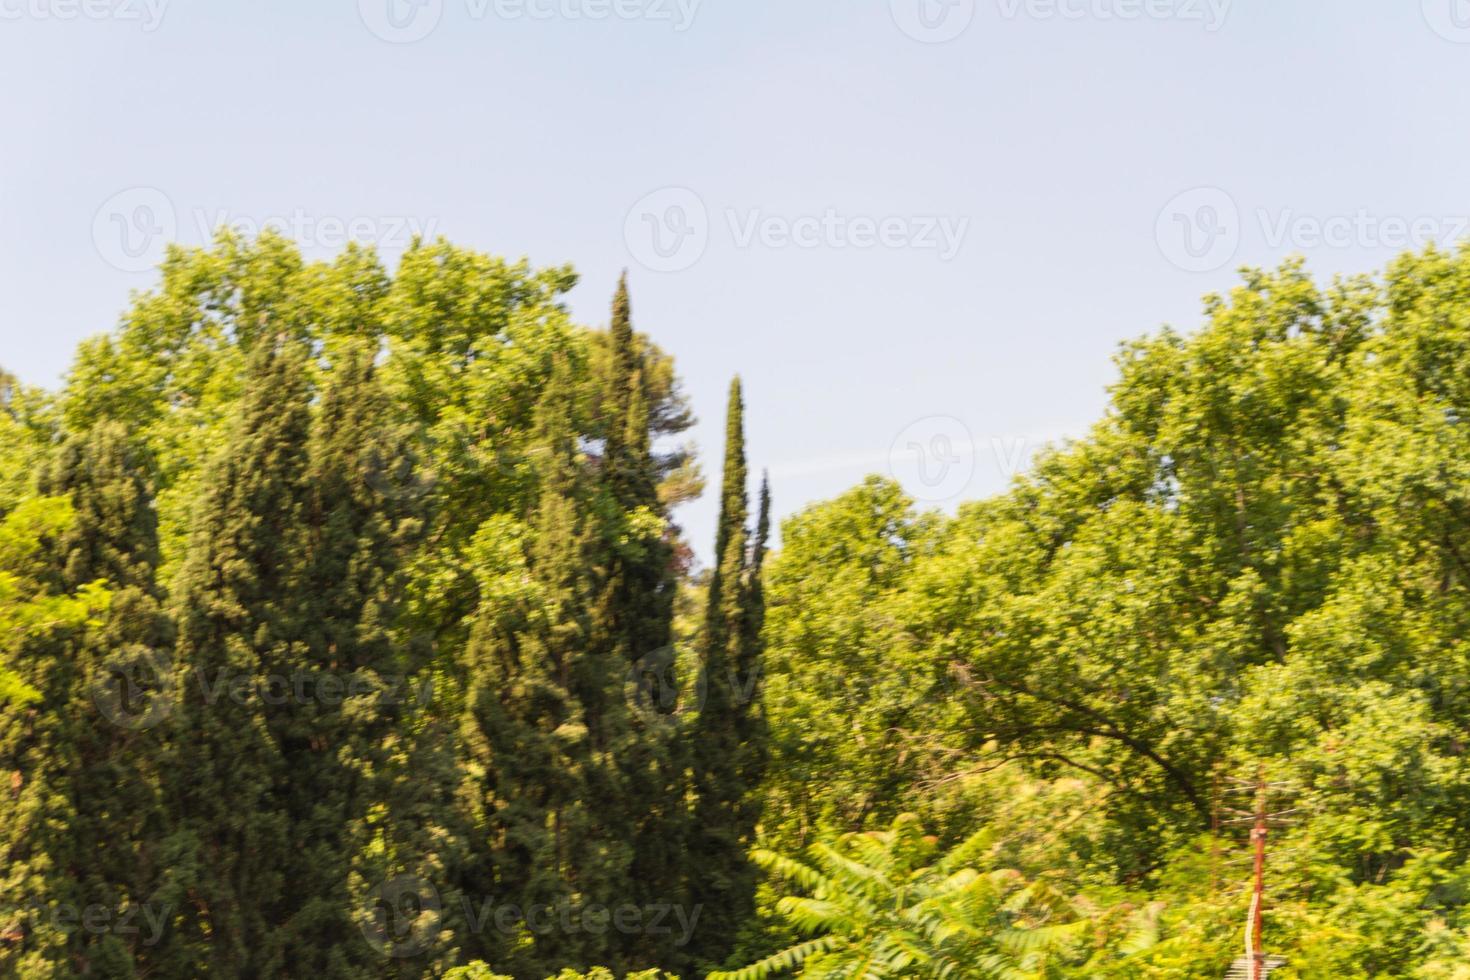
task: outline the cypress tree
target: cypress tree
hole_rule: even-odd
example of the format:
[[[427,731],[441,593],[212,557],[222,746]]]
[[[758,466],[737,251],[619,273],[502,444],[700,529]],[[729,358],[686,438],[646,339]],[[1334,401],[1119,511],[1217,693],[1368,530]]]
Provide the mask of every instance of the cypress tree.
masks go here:
[[[768,727],[764,701],[761,695],[765,666],[765,644],[764,640],[765,604],[762,573],[769,540],[771,499],[769,475],[763,472],[760,490],[755,535],[750,547],[741,614],[740,659],[736,666],[736,673],[742,680],[742,690],[749,693],[748,709],[738,715],[738,731],[743,750],[740,758],[742,781],[747,790],[743,821],[753,830],[760,813],[753,795],[765,777],[769,750]]]
[[[691,857],[691,894],[700,909],[700,927],[693,955],[706,966],[718,964],[732,952],[739,926],[753,910],[756,875],[746,856],[759,814],[756,792],[766,761],[766,740],[761,699],[763,603],[760,578],[769,527],[769,486],[763,482],[757,527],[753,539],[748,528],[747,468],[744,442],[742,389],[738,378],[732,382],[728,405],[721,505],[716,538],[716,563],[709,580],[702,653],[703,704],[694,726],[694,799]]]
[[[603,443],[595,472],[579,451],[574,378],[563,361],[537,408],[539,503],[524,527],[526,571],[544,589],[539,613],[484,610],[469,649],[472,680],[464,742],[485,782],[467,793],[474,823],[496,829],[465,886],[472,894],[520,894],[522,907],[562,904],[646,907],[681,900],[685,875],[683,758],[673,700],[668,697],[675,573],[667,510],[659,495],[659,468],[653,452],[647,355],[633,327],[626,274],[615,293],[599,391],[600,420],[590,429]],[[599,937],[587,932],[558,937],[552,954],[496,965],[527,975],[577,959],[619,965],[677,962],[670,937],[609,929]],[[651,665],[662,673],[653,692],[639,687]],[[492,943],[480,946],[493,961]]]
[[[293,651],[288,702],[275,712],[273,730],[289,779],[283,790],[290,827],[292,873],[285,883],[284,921],[272,940],[295,974],[323,978],[358,977],[366,964],[381,964],[381,953],[368,947],[353,913],[367,902],[363,886],[379,879],[378,870],[363,866],[373,839],[375,808],[388,802],[389,757],[410,701],[407,666],[395,642],[400,565],[422,526],[411,493],[397,492],[381,471],[383,460],[408,461],[406,441],[388,423],[391,407],[375,376],[372,349],[364,344],[344,345],[326,380],[312,431],[305,519],[302,639]],[[411,466],[394,466],[392,480],[413,480]]]
[[[119,424],[105,422],[66,440],[38,478],[40,493],[71,501],[74,519],[42,553],[49,590],[70,595],[101,581],[109,591],[108,608],[90,623],[42,638],[26,657],[43,700],[23,713],[0,712],[8,771],[14,772],[3,807],[0,852],[6,854],[6,904],[21,911],[26,936],[14,975],[128,977],[144,972],[168,923],[168,909],[154,894],[162,862],[163,814],[159,787],[160,723],[167,715],[167,655],[172,637],[154,578],[159,555],[148,465]]]
[[[663,532],[667,526],[667,514],[658,492],[658,468],[652,452],[650,407],[645,389],[645,357],[632,326],[630,297],[625,273],[615,295],[608,338],[610,367],[603,394],[605,441],[602,482],[621,516],[614,532],[624,545],[614,550],[607,575],[609,594],[605,614],[607,635],[630,664],[666,647],[670,641],[674,588],[671,546]],[[654,708],[664,713],[672,713],[672,706],[659,702]]]
[[[168,792],[173,823],[171,895],[180,911],[169,975],[256,976],[279,974],[287,968],[275,937],[287,914],[287,878],[302,873],[300,853],[292,845],[291,799],[284,789],[292,778],[281,740],[296,733],[282,724],[281,681],[289,677],[305,643],[304,604],[307,583],[302,571],[309,500],[310,393],[303,345],[287,339],[260,338],[250,353],[244,388],[230,434],[207,475],[192,523],[189,552],[176,586],[178,637],[176,664],[180,695]]]
[[[151,495],[151,465],[133,445],[122,425],[103,422],[84,438],[64,445],[59,461],[41,483],[42,493],[71,496],[78,523],[64,537],[64,588],[73,592],[96,580],[106,581],[111,594],[108,613],[82,637],[76,667],[88,690],[75,690],[69,720],[75,726],[76,766],[70,789],[74,818],[68,825],[67,869],[77,881],[81,907],[114,910],[128,916],[129,928],[112,928],[99,936],[82,930],[75,934],[72,961],[89,975],[124,977],[146,973],[171,911],[155,894],[165,857],[162,851],[166,828],[160,785],[163,723],[172,705],[166,683],[173,630],[155,577],[159,559],[157,523]],[[96,807],[98,799],[109,799],[110,806]],[[119,692],[119,682],[134,689]]]
[[[646,358],[633,327],[626,272],[616,290],[608,336],[610,366],[602,399],[607,430],[602,477],[615,519],[610,532],[606,584],[597,619],[602,640],[612,648],[624,700],[617,731],[609,731],[623,775],[620,798],[605,801],[633,843],[633,863],[622,899],[641,908],[683,900],[685,758],[674,714],[678,681],[673,669],[672,624],[676,585],[667,509],[660,498],[658,468],[653,455],[649,401],[645,388]],[[633,962],[675,964],[677,953],[654,935],[645,932],[622,936],[624,956]]]
[[[498,526],[498,536],[515,542],[496,581],[500,596],[485,596],[467,653],[470,681],[462,735],[469,765],[465,796],[477,849],[464,885],[474,915],[467,947],[517,977],[546,976],[568,962],[596,962],[608,948],[608,937],[583,930],[561,931],[561,912],[589,902],[607,904],[623,882],[629,865],[629,844],[617,832],[616,812],[605,809],[617,796],[618,772],[604,724],[619,708],[621,672],[597,638],[592,616],[603,564],[593,485],[575,435],[572,378],[561,362],[536,412],[538,496],[532,513],[521,527]],[[523,913],[555,909],[551,929],[531,921],[496,921],[494,910],[509,905]]]

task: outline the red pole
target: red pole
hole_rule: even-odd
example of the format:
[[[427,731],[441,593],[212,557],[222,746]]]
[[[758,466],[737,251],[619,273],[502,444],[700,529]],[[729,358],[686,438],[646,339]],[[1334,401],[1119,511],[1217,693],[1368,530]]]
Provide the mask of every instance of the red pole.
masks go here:
[[[1254,953],[1250,965],[1250,980],[1263,980],[1263,968],[1265,955],[1262,948],[1262,910],[1264,890],[1264,872],[1267,834],[1266,789],[1263,772],[1258,772],[1256,816],[1252,836],[1254,847],[1254,870],[1253,913],[1251,926],[1253,940],[1252,944]]]
[[[1210,893],[1213,898],[1218,892],[1218,886],[1220,855],[1220,772],[1217,767],[1212,776],[1211,819],[1212,832],[1210,863]]]

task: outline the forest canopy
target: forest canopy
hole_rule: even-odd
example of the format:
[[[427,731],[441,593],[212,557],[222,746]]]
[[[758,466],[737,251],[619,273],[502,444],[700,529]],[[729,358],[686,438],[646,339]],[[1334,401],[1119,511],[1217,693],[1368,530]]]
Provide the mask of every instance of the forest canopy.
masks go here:
[[[271,235],[171,250],[154,289],[136,296],[115,330],[84,343],[59,391],[0,379],[0,975],[30,977],[610,978],[699,977],[1220,977],[1247,949],[1250,817],[1270,812],[1263,946],[1286,961],[1272,977],[1470,979],[1470,651],[1470,251],[1405,253],[1380,273],[1320,284],[1295,260],[1207,298],[1198,331],[1163,330],[1122,347],[1106,414],[1082,437],[1051,447],[1001,496],[925,512],[881,475],[792,515],[769,550],[771,489],[747,461],[740,380],[730,386],[723,457],[709,479],[721,512],[708,568],[695,561],[676,508],[706,490],[673,357],[635,328],[629,282],[617,283],[605,327],[577,325],[563,302],[576,274],[420,241],[390,273],[370,249],[308,264],[290,242]]]

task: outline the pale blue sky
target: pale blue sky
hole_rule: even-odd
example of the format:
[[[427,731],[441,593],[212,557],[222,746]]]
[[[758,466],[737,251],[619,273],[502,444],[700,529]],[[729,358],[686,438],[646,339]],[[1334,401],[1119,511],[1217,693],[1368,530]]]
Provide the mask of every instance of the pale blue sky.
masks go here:
[[[1470,4],[1462,0],[738,0],[0,0],[0,361],[32,383],[54,384],[81,337],[109,328],[150,273],[132,271],[162,245],[137,229],[166,229],[197,243],[216,220],[289,219],[307,239],[308,254],[328,255],[349,223],[393,254],[415,225],[469,246],[547,264],[571,261],[585,277],[571,300],[579,320],[601,324],[618,270],[630,267],[637,324],[675,355],[703,424],[696,433],[710,471],[718,458],[724,387],[737,370],[746,378],[751,463],[771,467],[780,514],[888,469],[895,444],[905,485],[941,506],[994,492],[1042,439],[1081,432],[1101,413],[1116,343],[1166,323],[1194,326],[1203,292],[1229,287],[1237,264],[1269,264],[1301,251],[1318,274],[1376,269],[1406,241],[1463,236],[1469,219]],[[713,513],[707,501],[682,514],[695,545],[707,553]],[[126,252],[119,222],[130,223],[138,256]],[[911,444],[941,455],[905,464]]]

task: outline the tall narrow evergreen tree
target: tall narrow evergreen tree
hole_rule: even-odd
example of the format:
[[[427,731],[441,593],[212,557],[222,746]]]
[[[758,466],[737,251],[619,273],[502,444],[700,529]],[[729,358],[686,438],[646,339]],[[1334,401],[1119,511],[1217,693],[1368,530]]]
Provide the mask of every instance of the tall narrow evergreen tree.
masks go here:
[[[761,698],[763,604],[760,577],[769,526],[769,489],[764,483],[754,539],[747,527],[748,507],[742,388],[738,377],[731,385],[727,416],[722,496],[715,551],[717,564],[710,575],[702,653],[704,702],[694,728],[694,802],[691,858],[692,894],[702,913],[694,953],[705,966],[721,963],[732,951],[739,925],[752,911],[756,877],[747,855],[758,816],[757,788],[767,754]]]
[[[600,639],[610,647],[623,675],[616,733],[610,729],[624,780],[621,799],[609,800],[609,813],[618,814],[633,843],[634,860],[625,897],[641,907],[683,899],[685,755],[673,715],[678,687],[672,647],[673,604],[676,588],[668,512],[659,495],[658,467],[652,449],[652,423],[645,385],[646,360],[632,325],[630,296],[625,272],[615,292],[608,335],[609,369],[602,398],[607,432],[603,464],[604,489],[613,502],[606,583],[597,616]],[[671,964],[677,952],[651,934],[624,935],[626,956],[637,962]]]
[[[615,295],[608,338],[610,367],[601,400],[604,409],[605,445],[603,460],[603,484],[622,516],[614,531],[623,546],[614,550],[608,576],[609,598],[606,611],[608,636],[630,664],[666,647],[670,640],[674,586],[670,544],[663,533],[667,526],[667,514],[658,492],[658,468],[652,451],[651,416],[645,385],[645,358],[632,326],[630,297],[625,273]],[[656,704],[655,709],[671,714],[672,705]]]
[[[767,719],[761,691],[765,670],[765,599],[762,575],[769,540],[771,499],[769,475],[763,472],[754,537],[751,542],[742,603],[740,657],[736,675],[742,679],[742,689],[749,696],[748,709],[738,716],[739,741],[743,747],[740,762],[742,781],[749,793],[743,805],[745,809],[744,820],[753,828],[759,816],[753,793],[765,778],[769,752]]]
[[[290,826],[293,871],[285,883],[284,922],[271,938],[294,973],[320,978],[361,977],[364,964],[381,964],[381,954],[367,946],[353,913],[367,902],[361,886],[380,877],[362,864],[372,842],[374,809],[387,803],[389,756],[409,694],[407,666],[394,641],[400,564],[423,523],[414,512],[416,496],[385,481],[415,479],[409,467],[393,466],[391,474],[382,473],[384,460],[407,460],[407,445],[390,425],[390,406],[376,379],[372,349],[364,344],[344,345],[327,377],[313,426],[305,520],[302,644],[292,650],[290,698],[275,714],[273,729],[290,780],[283,789]]]
[[[75,731],[70,803],[75,816],[67,825],[67,871],[76,881],[79,906],[125,911],[144,926],[135,932],[109,930],[101,934],[73,933],[72,960],[88,975],[125,977],[145,974],[171,910],[154,895],[165,856],[162,850],[166,829],[161,790],[162,723],[171,707],[165,670],[174,635],[155,576],[159,558],[157,526],[151,497],[150,466],[121,425],[103,422],[85,436],[71,440],[41,482],[42,493],[71,496],[78,522],[62,539],[64,587],[71,592],[99,579],[108,583],[110,602],[107,614],[81,637],[74,666],[87,687],[74,689],[68,719]],[[112,799],[109,807],[96,807],[94,800]]]
[[[537,413],[538,502],[525,524],[504,523],[493,528],[500,567],[487,568],[482,607],[467,654],[470,683],[462,732],[467,755],[465,798],[477,852],[463,884],[475,916],[466,947],[517,976],[542,976],[565,963],[603,959],[610,940],[586,931],[531,933],[531,923],[500,923],[493,918],[493,909],[509,905],[521,910],[568,909],[583,901],[609,905],[625,881],[630,861],[628,841],[617,832],[617,812],[606,809],[618,794],[618,769],[605,727],[607,713],[617,711],[622,669],[597,640],[592,614],[603,564],[592,485],[574,428],[573,379],[562,363],[544,394]]]
[[[188,556],[176,587],[179,638],[176,658],[180,689],[168,799],[174,824],[172,898],[179,911],[176,941],[171,950],[170,975],[277,976],[286,969],[276,937],[289,912],[287,880],[301,872],[302,855],[292,842],[291,773],[281,739],[296,734],[283,724],[280,684],[289,679],[306,646],[307,581],[303,568],[311,494],[309,481],[310,395],[303,344],[269,337],[256,341],[233,427],[207,478],[193,521]]]
[[[18,754],[0,832],[7,868],[6,897],[29,917],[40,916],[22,927],[33,932],[13,975],[131,977],[143,973],[167,924],[168,910],[154,895],[162,860],[163,814],[159,787],[160,747],[158,723],[167,713],[167,654],[172,638],[156,585],[157,531],[150,494],[149,468],[121,425],[105,422],[65,442],[37,481],[42,494],[71,502],[73,519],[42,554],[49,587],[59,594],[73,594],[101,581],[109,591],[108,608],[91,621],[42,638],[26,656],[42,699],[24,714],[3,714],[4,727],[23,726],[0,740]],[[76,928],[83,909],[103,928]]]

